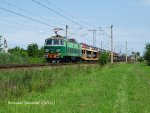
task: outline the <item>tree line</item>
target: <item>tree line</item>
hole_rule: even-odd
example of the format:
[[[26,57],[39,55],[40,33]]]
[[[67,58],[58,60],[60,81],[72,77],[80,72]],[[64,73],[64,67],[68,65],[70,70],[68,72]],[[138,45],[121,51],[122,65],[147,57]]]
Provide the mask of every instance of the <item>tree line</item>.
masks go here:
[[[44,47],[39,48],[38,44],[34,43],[30,44],[27,46],[27,49],[25,49],[18,47],[18,46],[8,50],[9,53],[12,54],[17,55],[22,57],[26,57],[39,58],[43,58],[44,54]],[[150,65],[150,43],[147,43],[145,47],[145,51],[143,57],[141,57],[137,60],[140,62],[143,62],[145,60],[148,65]],[[99,60],[102,65],[106,64],[107,63],[110,61],[109,54],[110,53],[104,52],[100,55],[100,56]],[[140,56],[140,53],[139,52],[135,53],[139,56]]]
[[[146,44],[144,55],[144,59],[145,59],[147,64],[150,66],[150,43]]]
[[[8,50],[9,53],[12,54],[17,55],[23,57],[29,57],[40,58],[44,56],[44,47],[39,48],[39,46],[35,43],[31,43],[33,44],[29,44],[27,47],[27,49],[25,49],[18,47],[18,46]]]

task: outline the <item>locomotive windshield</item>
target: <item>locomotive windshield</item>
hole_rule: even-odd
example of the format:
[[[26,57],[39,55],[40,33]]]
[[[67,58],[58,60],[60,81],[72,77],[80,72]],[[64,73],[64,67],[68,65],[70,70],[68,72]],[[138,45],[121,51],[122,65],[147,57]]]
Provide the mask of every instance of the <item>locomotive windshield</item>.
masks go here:
[[[47,41],[46,39],[46,45],[52,45],[52,39],[48,39]]]
[[[63,40],[59,39],[47,39],[45,42],[46,45],[63,45]]]

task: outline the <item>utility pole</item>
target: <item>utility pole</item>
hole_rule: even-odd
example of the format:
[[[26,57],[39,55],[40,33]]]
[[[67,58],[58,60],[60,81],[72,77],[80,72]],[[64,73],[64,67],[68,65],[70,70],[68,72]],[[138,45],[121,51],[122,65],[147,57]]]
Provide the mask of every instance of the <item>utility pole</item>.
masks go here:
[[[87,31],[92,31],[93,33],[93,47],[97,46],[96,45],[96,31],[98,30],[94,29],[89,30]]]
[[[132,54],[133,60],[135,63],[135,53],[132,47]]]
[[[9,47],[7,46],[7,42],[5,38],[4,39],[4,48],[5,48]]]
[[[111,25],[111,38],[110,36],[111,40],[111,64],[113,64],[113,25]]]
[[[68,36],[68,25],[66,25],[66,40]]]
[[[111,64],[113,64],[113,25],[110,25],[112,26],[108,28],[111,28],[111,35],[110,35],[103,30],[100,28],[102,27],[99,27],[101,32],[102,31],[107,35],[107,36],[111,38]]]
[[[127,56],[128,58],[127,52],[127,48],[128,50],[127,45],[128,47],[127,42],[126,40],[126,64],[128,61]]]
[[[0,47],[1,49],[3,44],[2,43],[2,36],[0,34]]]
[[[2,36],[0,34],[0,50],[1,52],[3,48],[2,45],[3,45],[2,42]]]
[[[101,51],[103,49],[102,40],[101,42]]]
[[[93,46],[96,47],[96,30],[93,30]]]

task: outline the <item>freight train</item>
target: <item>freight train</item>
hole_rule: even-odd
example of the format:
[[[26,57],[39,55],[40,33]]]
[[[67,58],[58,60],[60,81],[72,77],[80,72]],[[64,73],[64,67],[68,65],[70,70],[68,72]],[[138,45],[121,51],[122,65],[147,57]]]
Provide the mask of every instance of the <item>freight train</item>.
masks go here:
[[[97,61],[98,59],[98,57],[99,49],[95,47],[93,47],[83,43],[79,43],[74,39],[66,39],[65,37],[58,35],[57,35],[46,39],[45,42],[44,48],[45,50],[45,56],[44,54],[45,59],[49,62],[73,62],[90,61]]]

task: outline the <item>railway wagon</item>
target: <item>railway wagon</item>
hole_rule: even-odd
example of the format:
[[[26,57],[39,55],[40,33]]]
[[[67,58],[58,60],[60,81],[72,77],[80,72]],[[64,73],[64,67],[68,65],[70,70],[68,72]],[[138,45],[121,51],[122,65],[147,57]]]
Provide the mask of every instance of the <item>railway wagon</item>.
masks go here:
[[[98,48],[87,45],[88,44],[81,43],[82,47],[82,58],[81,56],[82,61],[97,61],[98,59],[98,55],[99,57],[98,52],[99,51]]]
[[[81,44],[77,43],[75,40],[71,39],[66,39],[65,37],[57,35],[58,36],[53,36],[45,40],[45,46],[44,44],[45,54],[44,56],[45,58],[48,62],[65,62],[74,61],[76,62],[81,60],[82,53],[82,49]]]

